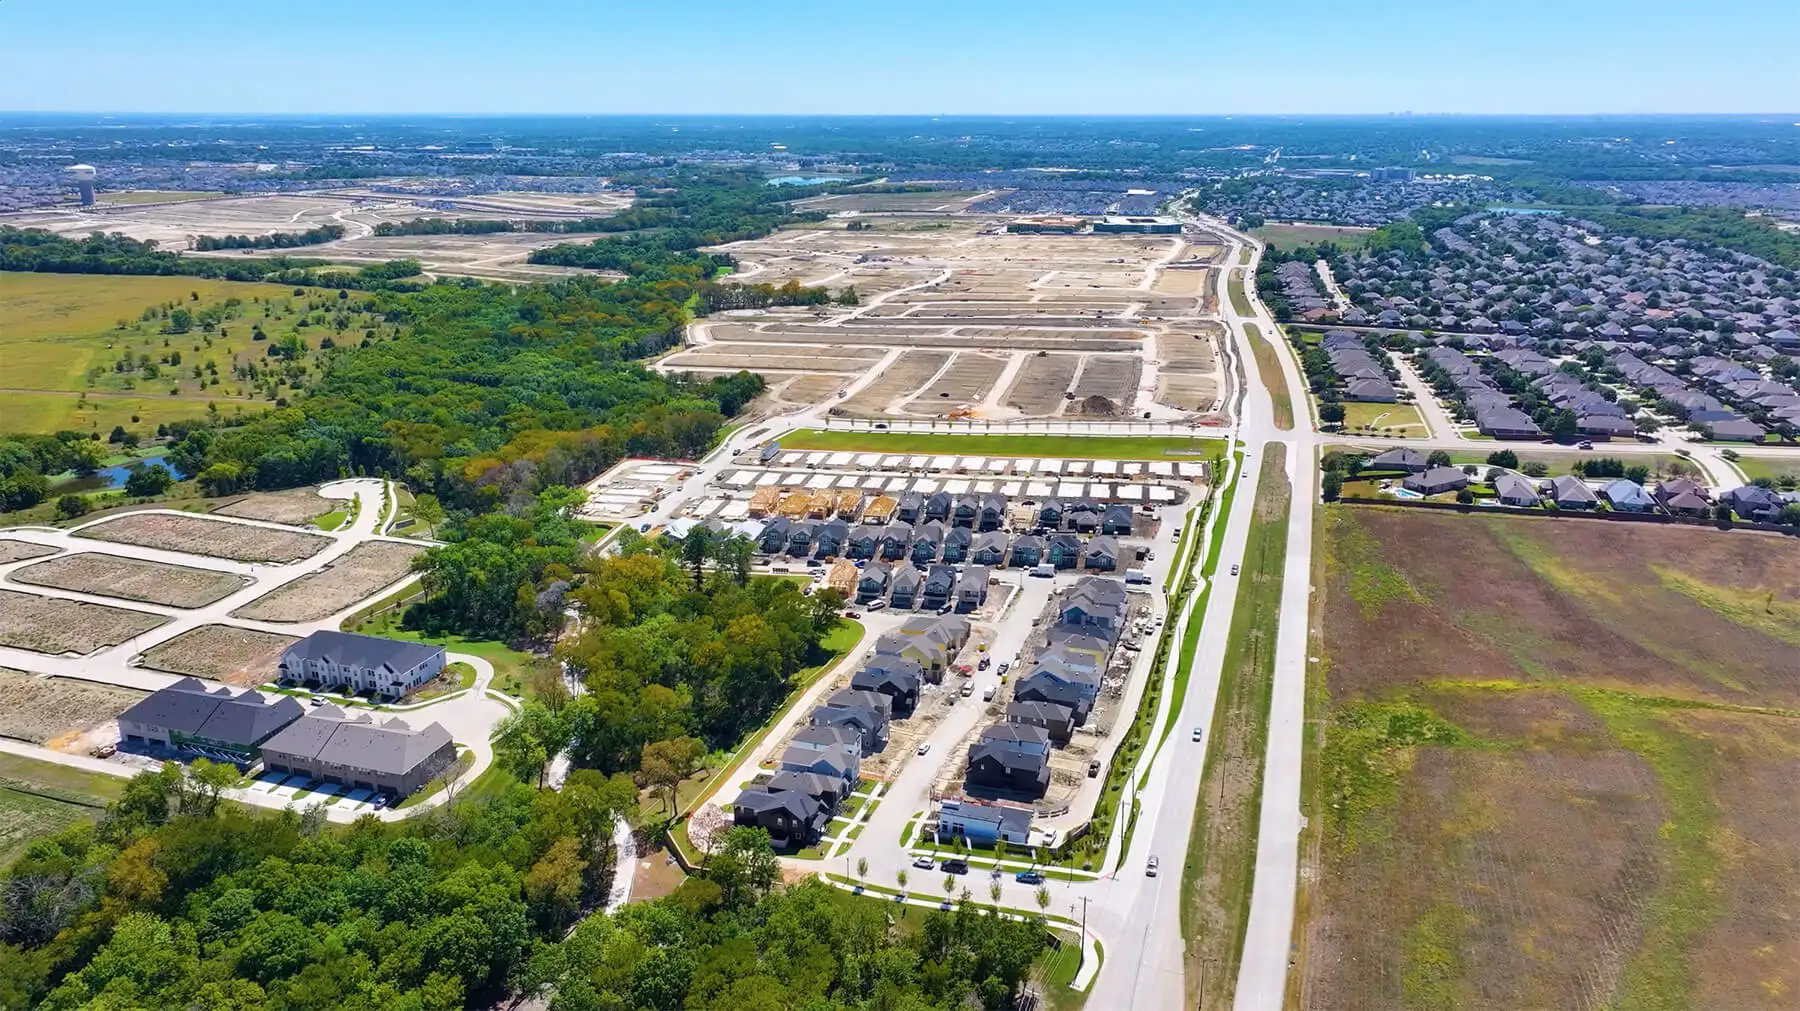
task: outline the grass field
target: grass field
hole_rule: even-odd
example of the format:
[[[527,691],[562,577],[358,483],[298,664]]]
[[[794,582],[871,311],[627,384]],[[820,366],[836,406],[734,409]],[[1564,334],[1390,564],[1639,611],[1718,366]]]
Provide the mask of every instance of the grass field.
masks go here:
[[[1772,480],[1781,481],[1785,479],[1800,480],[1800,453],[1785,457],[1762,457],[1742,455],[1732,464],[1750,481],[1765,477]]]
[[[166,422],[203,415],[213,403],[223,412],[260,410],[272,397],[274,379],[285,376],[288,366],[268,356],[267,348],[292,335],[314,350],[324,337],[360,340],[363,329],[378,325],[371,316],[341,309],[333,294],[310,291],[298,296],[283,286],[179,277],[20,273],[0,273],[0,355],[6,366],[0,381],[0,430],[35,432],[70,430],[107,432],[116,424],[141,432]],[[235,368],[250,366],[277,374],[254,380],[233,373]],[[183,333],[171,314],[178,308],[194,317]],[[266,342],[253,339],[256,326],[266,335]],[[128,355],[131,367],[116,367]]]
[[[1226,652],[1222,664],[1217,708],[1207,736],[1205,770],[1183,870],[1181,915],[1190,1006],[1223,1006],[1229,1002],[1241,954],[1254,876],[1261,795],[1263,753],[1267,737],[1277,625],[1279,621],[1291,491],[1282,464],[1282,444],[1270,443],[1259,481]]]
[[[133,190],[129,191],[100,192],[95,195],[96,202],[102,204],[137,204],[175,202],[187,202],[224,196],[224,193],[217,191],[184,191]]]
[[[1279,358],[1279,353],[1272,343],[1264,337],[1257,325],[1245,323],[1244,328],[1250,341],[1262,382],[1270,394],[1275,425],[1281,430],[1291,430],[1294,426],[1293,400]]]
[[[0,869],[9,865],[35,839],[51,835],[73,823],[97,820],[105,804],[119,797],[127,780],[0,752]]]
[[[1224,445],[1219,439],[1201,439],[1178,436],[1100,436],[919,434],[886,432],[801,430],[780,438],[782,449],[807,450],[833,450],[890,453],[949,454],[996,457],[1022,457],[1076,459],[1161,459],[1173,457],[1218,456]]]
[[[1416,406],[1409,404],[1391,404],[1348,402],[1343,404],[1345,409],[1344,430],[1349,433],[1389,436],[1397,438],[1424,438],[1430,434],[1425,422]]]
[[[1302,1007],[1474,1007],[1787,1008],[1800,985],[1800,840],[1791,829],[1800,817],[1800,685],[1790,676],[1800,631],[1800,545],[1781,537],[1621,524],[1565,523],[1362,507],[1323,509],[1317,612],[1323,631],[1323,743],[1307,796],[1317,855],[1302,870],[1304,975],[1295,1000]]]
[[[457,635],[434,636],[400,627],[405,608],[396,608],[348,630],[363,634],[445,646],[450,652],[471,654],[487,660],[493,665],[495,672],[491,685],[494,689],[516,697],[525,697],[535,693],[532,682],[544,678],[558,678],[555,661],[512,648],[503,643],[489,640],[473,640]]]
[[[1245,290],[1244,279],[1247,271],[1240,270],[1233,272],[1232,278],[1228,286],[1230,300],[1235,311],[1242,316],[1249,316],[1254,313],[1254,309]]]
[[[1324,241],[1331,241],[1346,249],[1359,249],[1373,228],[1303,224],[1268,224],[1252,230],[1249,234],[1270,246],[1280,249],[1290,249],[1304,245],[1315,245]]]

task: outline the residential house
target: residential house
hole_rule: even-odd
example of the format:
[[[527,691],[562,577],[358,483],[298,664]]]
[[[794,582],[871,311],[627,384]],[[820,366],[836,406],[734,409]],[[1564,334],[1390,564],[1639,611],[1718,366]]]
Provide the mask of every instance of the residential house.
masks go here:
[[[863,523],[875,525],[882,525],[892,520],[898,503],[893,497],[885,495],[878,495],[865,506],[862,513]]]
[[[1049,702],[1016,700],[1008,704],[1005,715],[1008,722],[1039,727],[1046,731],[1052,743],[1059,747],[1068,746],[1075,724],[1074,707],[1064,704]]]
[[[765,782],[758,784],[774,792],[788,791],[800,793],[820,801],[829,814],[835,814],[843,801],[852,791],[854,786],[835,776],[815,773],[778,770]]]
[[[878,552],[881,559],[891,561],[897,561],[908,557],[912,544],[912,525],[904,521],[897,521],[884,527],[880,536]]]
[[[917,492],[903,492],[898,496],[896,508],[893,513],[893,519],[900,522],[910,524],[920,522],[924,517],[924,496]]]
[[[1579,478],[1572,475],[1563,475],[1549,481],[1549,496],[1559,509],[1591,509],[1596,507],[1598,498],[1593,490]]]
[[[199,679],[188,677],[159,690],[133,704],[117,718],[122,741],[134,745],[157,745],[189,751],[220,760],[249,764],[258,757],[262,745],[284,727],[303,716],[304,707],[290,695],[267,695],[254,691],[236,691],[224,685],[211,689]]]
[[[1428,470],[1429,464],[1425,456],[1412,449],[1402,447],[1389,450],[1379,454],[1369,460],[1367,470],[1393,470],[1416,474]]]
[[[958,578],[955,590],[955,609],[959,612],[970,612],[982,606],[986,601],[988,589],[989,571],[986,567],[970,564]]]
[[[1411,475],[1403,480],[1403,488],[1421,495],[1428,496],[1462,490],[1470,485],[1470,478],[1461,470],[1454,467],[1441,466],[1432,468],[1420,473]]]
[[[922,514],[923,519],[927,521],[935,520],[942,524],[948,522],[953,505],[953,499],[949,492],[940,491],[929,494],[925,498]]]
[[[1132,534],[1134,519],[1131,507],[1123,503],[1116,503],[1106,507],[1102,515],[1100,529],[1103,534],[1126,536]]]
[[[892,715],[897,718],[909,715],[915,710],[924,678],[923,666],[915,659],[890,655],[877,655],[870,658],[862,669],[851,676],[850,689],[877,692],[888,696],[892,701]]]
[[[1046,548],[1043,561],[1059,569],[1070,569],[1076,566],[1080,559],[1081,539],[1072,533],[1052,533],[1046,539]]]
[[[890,579],[891,591],[890,598],[892,606],[899,609],[909,610],[917,606],[924,577],[920,571],[909,562],[900,562],[892,567]]]
[[[933,520],[925,523],[915,529],[909,551],[910,560],[916,565],[926,565],[937,559],[941,550],[944,534],[944,525],[940,522]]]
[[[949,523],[953,526],[974,529],[980,510],[980,496],[974,493],[964,493],[954,496]]]
[[[445,647],[330,630],[319,630],[286,648],[278,665],[279,678],[295,683],[309,683],[396,699],[435,679],[445,666]]]
[[[976,531],[992,531],[1000,529],[1005,523],[1007,518],[1007,501],[1005,497],[996,493],[985,493],[981,495],[976,515],[975,527]]]
[[[1614,511],[1647,513],[1654,511],[1655,499],[1642,486],[1628,479],[1621,478],[1606,483],[1599,491],[1599,497],[1608,503]]]
[[[1026,725],[999,724],[987,727],[977,742],[970,748],[965,783],[967,790],[1015,795],[1035,799],[1044,795],[1050,782],[1049,736],[1043,728]]]
[[[1008,545],[1008,538],[1002,531],[994,530],[980,533],[975,536],[967,558],[970,563],[993,567],[1003,566],[1007,563]]]
[[[1538,488],[1536,483],[1518,474],[1510,472],[1504,472],[1496,478],[1494,485],[1498,499],[1503,505],[1521,508],[1537,507],[1540,503]]]
[[[1730,507],[1733,513],[1740,519],[1769,523],[1778,517],[1786,503],[1778,493],[1756,485],[1744,485],[1722,493],[1719,497],[1719,502]]]
[[[1002,840],[1013,846],[1029,845],[1032,813],[1028,808],[965,799],[941,801],[936,813],[936,839],[941,845],[960,838],[973,847],[987,848]]]
[[[969,549],[975,535],[970,527],[953,527],[945,530],[941,556],[944,563],[959,564],[967,560]]]
[[[780,849],[800,849],[817,844],[831,818],[821,801],[804,793],[790,790],[774,790],[761,786],[754,786],[741,791],[733,802],[733,822],[739,826],[761,828],[769,834],[771,844]]]
[[[827,559],[836,557],[841,551],[845,540],[849,534],[849,525],[841,519],[832,519],[818,525],[813,538],[814,558]]]
[[[852,726],[842,725],[814,726],[804,727],[796,733],[779,759],[779,769],[801,772],[814,772],[836,776],[852,786],[858,781],[863,750],[861,732]]]
[[[1053,530],[1059,528],[1062,524],[1064,516],[1064,508],[1059,499],[1049,498],[1039,504],[1036,517],[1037,526]]]
[[[1082,553],[1083,568],[1092,571],[1113,571],[1118,567],[1119,553],[1119,545],[1114,537],[1103,535],[1090,539]]]
[[[936,609],[948,605],[955,590],[956,573],[953,566],[937,563],[930,566],[923,584],[921,605],[928,609]]]
[[[765,554],[776,554],[785,550],[788,542],[788,533],[793,521],[783,517],[777,517],[770,520],[764,527],[757,539],[757,550]]]
[[[1028,568],[1035,566],[1044,560],[1045,550],[1045,538],[1034,534],[1024,534],[1014,539],[1011,546],[1010,563],[1013,567]]]
[[[826,580],[827,587],[838,591],[843,594],[846,600],[854,598],[859,584],[859,571],[853,562],[841,558],[834,561],[827,573]]]
[[[1703,515],[1711,509],[1710,492],[1705,486],[1691,479],[1679,478],[1660,483],[1652,494],[1657,503],[1672,514],[1695,516]]]
[[[858,577],[855,600],[860,604],[866,604],[875,600],[884,598],[888,592],[891,575],[891,566],[885,561],[871,561],[861,569]]]
[[[1064,595],[1059,608],[1058,625],[1080,629],[1093,628],[1102,630],[1108,637],[1115,638],[1124,626],[1128,609],[1127,592],[1123,584],[1117,580],[1103,577],[1083,577]]]
[[[1081,683],[1061,680],[1057,677],[1029,675],[1017,683],[1014,689],[1014,700],[1021,702],[1041,702],[1054,704],[1070,708],[1075,727],[1083,725],[1093,706],[1094,698]]]
[[[302,775],[329,783],[402,797],[412,794],[454,766],[457,753],[448,730],[436,721],[416,730],[400,718],[391,718],[378,723],[366,712],[324,705],[307,713],[270,738],[262,747],[263,764],[272,773]]]
[[[851,559],[873,559],[878,551],[881,543],[881,528],[865,523],[854,528],[845,543],[844,553]]]

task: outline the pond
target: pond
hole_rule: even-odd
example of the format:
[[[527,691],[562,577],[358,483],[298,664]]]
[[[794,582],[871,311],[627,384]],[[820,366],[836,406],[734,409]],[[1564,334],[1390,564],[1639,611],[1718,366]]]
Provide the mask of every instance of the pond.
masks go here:
[[[161,456],[151,456],[130,463],[100,468],[94,475],[83,478],[74,478],[61,483],[54,490],[60,494],[120,489],[124,487],[132,466],[160,464],[170,470],[177,480],[185,479],[185,475]]]
[[[768,180],[768,185],[783,186],[789,185],[802,186],[820,185],[826,183],[843,181],[849,177],[837,176],[806,176],[791,175],[772,178]]]

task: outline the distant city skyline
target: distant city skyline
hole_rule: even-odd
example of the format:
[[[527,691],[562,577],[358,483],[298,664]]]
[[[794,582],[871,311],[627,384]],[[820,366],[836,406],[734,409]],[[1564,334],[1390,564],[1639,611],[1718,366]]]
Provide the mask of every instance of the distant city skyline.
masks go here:
[[[87,0],[78,15],[45,0],[0,3],[7,73],[0,76],[0,110],[141,113],[342,114],[1200,115],[1789,113],[1800,109],[1800,65],[1787,50],[1800,32],[1800,3],[1744,0],[1699,12],[1676,0],[1456,4],[1400,0],[1292,0],[1279,6],[1138,0],[1104,5],[1066,0],[956,4],[932,0],[878,9],[824,2],[633,4],[555,0],[508,4],[397,0],[375,4],[322,0],[304,9],[203,0]]]

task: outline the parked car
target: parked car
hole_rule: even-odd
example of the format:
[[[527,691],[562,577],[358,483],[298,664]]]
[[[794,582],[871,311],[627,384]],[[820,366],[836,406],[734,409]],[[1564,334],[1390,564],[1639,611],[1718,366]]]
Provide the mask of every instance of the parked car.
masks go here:
[[[968,681],[963,684],[960,691],[960,695],[963,697],[967,697],[973,694],[974,685],[972,681]]]
[[[977,667],[981,670],[987,670],[991,665],[991,657],[987,656],[983,656],[978,663]]]
[[[996,667],[996,671],[999,675],[1004,676],[1010,668],[1010,662],[1003,662]]]
[[[1035,885],[1042,884],[1044,880],[1043,874],[1035,870],[1026,870],[1015,873],[1015,881],[1022,884]]]
[[[934,866],[934,862],[930,857],[922,856],[915,859],[912,863],[913,867],[923,870],[931,870]]]
[[[997,691],[996,687],[990,687],[983,693],[983,701],[988,702],[993,700]]]
[[[1087,773],[1088,778],[1098,778],[1101,767],[1101,763],[1098,759],[1089,761]]]
[[[112,757],[117,751],[116,745],[109,743],[94,747],[90,752],[93,757],[98,758],[105,758]]]
[[[939,866],[945,873],[957,875],[966,874],[969,868],[967,862],[961,859],[943,860]]]
[[[871,612],[884,609],[889,605],[887,601],[878,599],[870,602],[867,606],[867,610]]]

